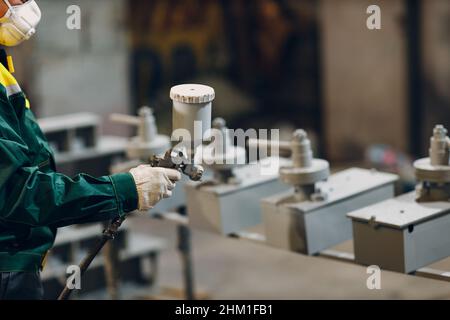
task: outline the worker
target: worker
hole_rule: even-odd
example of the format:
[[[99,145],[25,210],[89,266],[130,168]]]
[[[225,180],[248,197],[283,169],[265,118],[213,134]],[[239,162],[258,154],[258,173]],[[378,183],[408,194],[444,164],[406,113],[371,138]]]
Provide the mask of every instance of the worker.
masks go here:
[[[104,221],[123,216],[127,213],[137,210],[144,212],[151,208],[162,199],[171,196],[175,184],[181,177],[179,172],[171,169],[155,168],[145,165],[133,169],[129,172],[95,178],[84,173],[72,178],[56,172],[53,153],[37,123],[29,101],[12,74],[13,68],[11,58],[7,57],[0,63],[0,299],[43,299],[43,291],[40,276],[48,250],[52,247],[58,228],[76,224]],[[41,12],[35,0],[0,0],[0,46],[15,46],[30,38],[35,32],[41,17]]]

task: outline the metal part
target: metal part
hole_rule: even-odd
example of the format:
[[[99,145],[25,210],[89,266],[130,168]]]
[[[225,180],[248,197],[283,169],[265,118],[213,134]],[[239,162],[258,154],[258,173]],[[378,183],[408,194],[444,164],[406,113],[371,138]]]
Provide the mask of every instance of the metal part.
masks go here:
[[[138,129],[138,135],[132,138],[127,147],[127,155],[129,159],[139,159],[144,161],[154,155],[158,155],[170,148],[170,140],[168,136],[158,134],[156,123],[152,109],[148,107],[142,107],[139,111],[139,115],[138,117],[127,115],[117,114],[113,114],[109,117],[112,121],[128,125],[136,126]]]
[[[346,213],[352,210],[366,206],[394,196],[394,182],[399,178],[395,175],[365,169],[353,168],[331,175],[327,181],[318,182],[315,186],[315,190],[321,190],[315,195],[326,194],[325,198],[314,197],[304,198],[299,201],[295,192],[290,191],[274,195],[262,200],[263,221],[268,244],[275,247],[311,255],[338,244],[352,238],[351,221],[346,218]]]
[[[218,133],[219,140],[213,142],[213,149],[201,150],[207,166],[214,170],[215,178],[207,183],[185,183],[187,208],[191,226],[222,234],[228,234],[261,223],[261,217],[259,199],[272,193],[285,190],[287,187],[278,182],[278,174],[264,174],[264,168],[260,162],[236,167],[236,163],[245,163],[245,148],[234,147],[227,130],[225,120],[218,118],[214,123],[215,130],[209,130],[211,125],[211,102],[215,97],[214,89],[206,86],[188,84],[172,88],[171,95],[173,102],[173,127],[185,129],[191,134],[199,131],[204,136],[195,135],[191,142],[183,140],[182,145],[191,150],[191,156],[204,141],[213,139],[212,134]],[[214,151],[208,158],[208,151]],[[273,158],[274,162],[284,161]]]
[[[433,166],[449,166],[449,148],[450,140],[447,135],[447,131],[443,125],[436,125],[433,131],[433,135],[430,139],[430,161]]]
[[[262,174],[265,162],[258,162],[235,168],[233,171],[233,178],[239,183],[234,183],[229,180],[225,183],[217,180],[207,181],[203,183],[185,183],[186,200],[190,225],[194,228],[197,228],[219,234],[228,234],[240,231],[246,228],[260,224],[262,220],[261,214],[260,199],[282,191],[286,191],[290,187],[279,181],[278,173]],[[278,162],[277,168],[281,165],[287,166],[290,162],[290,159],[278,158],[266,158],[267,162]]]
[[[367,265],[374,264],[386,269],[400,272],[409,273],[446,257],[450,256],[450,205],[449,201],[437,202],[416,202],[414,191],[347,214],[353,221],[354,243],[356,262]]]
[[[305,131],[300,129],[294,132],[291,144],[292,156],[292,166],[280,168],[280,178],[283,182],[294,186],[296,198],[300,201],[309,198],[320,191],[316,190],[315,183],[327,179],[329,175],[329,164],[327,161],[320,159],[314,159],[310,141]],[[323,193],[321,197],[327,197]]]
[[[91,149],[96,149],[99,143],[101,137],[100,132],[101,117],[92,113],[82,112],[84,113],[78,113],[39,119],[38,122],[41,129],[45,134],[50,144],[57,155],[63,154],[67,156]]]
[[[215,180],[220,182],[227,183],[232,179],[234,183],[238,182],[234,176],[233,169],[246,163],[246,152],[245,148],[238,146],[234,146],[233,142],[225,121],[223,118],[215,118],[212,127],[212,136],[215,140],[211,144],[202,148],[203,157],[202,157],[204,165],[213,171]]]
[[[450,155],[450,139],[447,135],[447,130],[441,125],[436,125],[433,132],[433,135],[430,140],[429,158],[420,159],[414,162],[415,172],[418,183],[416,190],[417,192],[417,201],[425,202],[432,201],[447,201],[450,197]]]
[[[195,298],[194,277],[192,257],[191,236],[191,231],[188,225],[179,224],[177,227],[177,232],[178,248],[182,260],[183,272],[184,285],[185,293],[185,299],[190,300],[194,300]]]
[[[365,264],[375,264],[387,269],[402,272],[409,273],[443,258],[450,256],[450,203],[450,189],[449,140],[446,129],[441,125],[437,125],[434,129],[430,142],[429,158],[417,160],[414,164],[418,183],[416,191],[347,214],[353,221],[355,253],[356,261]]]
[[[313,254],[351,238],[351,224],[345,216],[348,211],[392,197],[394,193],[393,184],[397,180],[397,176],[374,171],[355,168],[343,171],[330,176],[329,163],[325,160],[314,158],[311,143],[305,131],[300,129],[294,132],[290,147],[292,151],[292,165],[280,167],[280,180],[293,186],[294,190],[272,195],[261,201],[267,243],[275,247],[307,254]]]
[[[183,211],[179,212],[168,212],[161,214],[157,214],[153,216],[154,218],[173,222],[177,224],[177,244],[178,250],[180,254],[182,262],[184,284],[185,298],[188,300],[195,300],[195,286],[193,265],[192,256],[191,235],[191,231],[189,227],[189,223],[188,218]]]
[[[272,156],[278,155],[287,158],[291,157],[292,152],[291,147],[291,141],[279,141],[260,139],[256,139],[252,138],[248,140],[247,145],[249,149],[257,149],[261,148],[267,150],[268,156],[274,155]]]
[[[177,227],[177,245],[180,255],[182,263],[183,271],[184,288],[185,294],[185,299],[190,300],[195,300],[195,291],[194,270],[192,258],[191,231],[189,228],[189,220],[184,211],[179,212],[169,212],[158,214],[153,215],[154,218],[172,222],[176,223]]]
[[[416,179],[421,182],[442,183],[450,183],[450,165],[449,161],[450,143],[450,139],[447,135],[447,130],[441,125],[436,125],[433,132],[433,135],[430,140],[429,158],[419,159],[414,164],[416,171]]]

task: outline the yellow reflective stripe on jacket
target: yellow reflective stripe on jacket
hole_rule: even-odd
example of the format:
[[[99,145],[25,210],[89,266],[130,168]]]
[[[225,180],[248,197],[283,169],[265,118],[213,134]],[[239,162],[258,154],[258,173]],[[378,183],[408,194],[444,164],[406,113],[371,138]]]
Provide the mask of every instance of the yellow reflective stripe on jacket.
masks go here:
[[[14,62],[13,61],[12,56],[9,56],[8,54],[7,59],[8,69],[11,74],[14,74],[15,72]]]
[[[11,73],[1,64],[0,65],[0,84],[4,87],[5,87],[8,97],[15,94],[22,92],[22,91],[17,81]]]

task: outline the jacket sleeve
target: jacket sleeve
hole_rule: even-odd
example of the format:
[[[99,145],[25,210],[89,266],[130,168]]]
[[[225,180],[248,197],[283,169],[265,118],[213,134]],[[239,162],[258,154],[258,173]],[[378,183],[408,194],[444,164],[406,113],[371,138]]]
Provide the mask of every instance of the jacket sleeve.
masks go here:
[[[82,174],[73,178],[54,172],[41,172],[38,167],[31,165],[25,151],[27,147],[17,142],[0,138],[0,221],[5,224],[23,224],[34,227],[45,226],[63,227],[71,224],[106,220],[121,216],[137,208],[138,196],[133,178],[129,173],[119,174],[97,178]]]

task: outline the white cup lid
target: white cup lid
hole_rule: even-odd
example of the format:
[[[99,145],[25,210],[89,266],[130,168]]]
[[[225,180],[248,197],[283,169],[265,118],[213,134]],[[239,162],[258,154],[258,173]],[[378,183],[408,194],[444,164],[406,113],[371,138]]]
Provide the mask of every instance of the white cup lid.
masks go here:
[[[205,85],[195,84],[184,84],[182,85],[178,85],[171,88],[170,93],[170,98],[174,101],[185,103],[207,103],[213,101],[215,98],[215,93],[214,89],[210,87]]]

